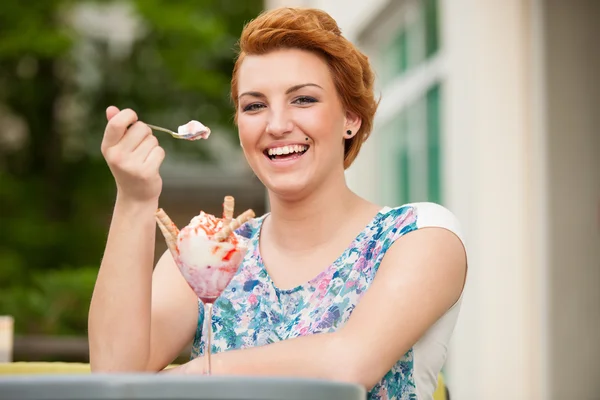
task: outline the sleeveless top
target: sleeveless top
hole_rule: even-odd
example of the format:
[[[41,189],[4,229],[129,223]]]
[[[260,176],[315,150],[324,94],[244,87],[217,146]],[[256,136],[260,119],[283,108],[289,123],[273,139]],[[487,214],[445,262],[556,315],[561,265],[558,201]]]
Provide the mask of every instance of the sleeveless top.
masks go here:
[[[238,271],[226,289],[214,304],[212,323],[213,336],[212,349],[213,353],[264,345],[287,339],[323,332],[334,332],[343,326],[371,283],[386,252],[396,240],[413,231],[427,227],[441,227],[455,233],[464,244],[457,221],[453,214],[442,206],[432,203],[414,203],[394,208],[384,207],[354,240],[338,259],[318,275],[306,283],[290,290],[282,290],[275,286],[263,264],[259,249],[259,237],[262,224],[267,214],[248,222],[235,233],[248,239],[248,251]],[[431,399],[437,385],[437,377],[446,358],[448,343],[457,318],[462,296],[393,367],[368,393],[368,399],[396,399],[400,400]],[[197,330],[192,347],[192,359],[204,353],[205,342],[202,333],[204,318],[203,305],[199,300],[199,314]]]

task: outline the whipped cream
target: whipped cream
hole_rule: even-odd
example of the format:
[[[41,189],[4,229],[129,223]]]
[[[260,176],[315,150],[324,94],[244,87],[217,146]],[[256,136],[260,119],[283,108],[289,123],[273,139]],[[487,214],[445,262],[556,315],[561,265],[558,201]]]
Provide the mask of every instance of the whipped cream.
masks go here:
[[[223,224],[221,220],[212,215],[201,212],[198,216],[194,217],[188,226],[182,229],[178,234],[177,243],[178,252],[177,263],[182,274],[188,283],[201,300],[205,302],[214,301],[225,289],[237,271],[247,250],[245,241],[236,235],[227,241],[219,242],[211,240],[212,236],[220,230]]]
[[[189,140],[209,139],[208,138],[211,132],[210,129],[198,121],[192,120],[186,124],[178,127],[178,134],[183,138]]]

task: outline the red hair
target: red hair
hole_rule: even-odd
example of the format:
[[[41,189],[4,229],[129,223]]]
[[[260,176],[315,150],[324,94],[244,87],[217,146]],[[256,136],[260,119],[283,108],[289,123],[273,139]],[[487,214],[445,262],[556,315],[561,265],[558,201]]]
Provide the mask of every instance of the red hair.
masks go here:
[[[348,168],[356,158],[364,141],[368,138],[372,130],[374,117],[378,105],[373,92],[374,75],[367,57],[350,42],[342,36],[341,31],[334,19],[323,11],[315,9],[289,8],[279,8],[261,13],[257,18],[249,22],[244,28],[239,41],[239,53],[234,67],[231,85],[231,96],[235,106],[237,117],[238,101],[238,70],[246,55],[262,55],[278,49],[300,49],[310,51],[324,58],[330,69],[333,81],[344,109],[361,117],[361,127],[354,137],[345,141],[344,168]]]

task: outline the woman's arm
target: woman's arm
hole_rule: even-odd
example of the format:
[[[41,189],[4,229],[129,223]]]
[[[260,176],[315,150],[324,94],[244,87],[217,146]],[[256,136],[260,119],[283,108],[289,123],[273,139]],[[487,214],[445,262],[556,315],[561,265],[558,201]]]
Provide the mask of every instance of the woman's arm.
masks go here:
[[[93,371],[128,371],[159,370],[175,358],[178,352],[191,340],[197,319],[197,299],[177,269],[170,254],[164,255],[153,272],[156,230],[155,215],[162,186],[159,169],[164,157],[164,152],[147,126],[137,121],[137,115],[131,110],[120,111],[115,107],[109,107],[107,111],[108,122],[102,144],[102,152],[115,178],[118,193],[105,251],[101,264],[91,301],[88,324],[91,367]]]
[[[165,252],[152,272],[154,243],[156,232],[154,217],[156,206],[129,206],[117,204],[105,257],[99,272],[90,309],[89,322],[90,362],[93,371],[159,371],[175,359],[181,350],[190,343],[196,330],[198,314],[198,299],[185,281],[169,252]]]
[[[307,336],[259,347],[220,353],[213,356],[213,374],[287,376],[324,378],[359,383],[370,390],[419,339],[460,297],[466,276],[466,256],[461,240],[449,231],[441,228],[424,228],[406,235],[396,242],[387,253],[371,286],[353,312],[346,325],[337,332]],[[203,360],[199,358],[168,372],[177,373],[203,373]]]
[[[130,206],[117,203],[105,255],[99,272],[89,313],[89,328],[90,362],[93,371],[159,371],[174,360],[184,347],[190,343],[196,330],[198,315],[198,299],[184,279],[168,251],[163,254],[153,271],[154,245],[156,230],[154,218],[155,206]]]
[[[88,327],[89,333],[90,357],[92,370],[143,370],[148,360],[150,337],[150,326],[151,286],[154,244],[155,224],[153,215],[157,206],[151,202],[147,204],[123,201],[118,199],[116,203],[105,252],[96,282],[90,307]]]

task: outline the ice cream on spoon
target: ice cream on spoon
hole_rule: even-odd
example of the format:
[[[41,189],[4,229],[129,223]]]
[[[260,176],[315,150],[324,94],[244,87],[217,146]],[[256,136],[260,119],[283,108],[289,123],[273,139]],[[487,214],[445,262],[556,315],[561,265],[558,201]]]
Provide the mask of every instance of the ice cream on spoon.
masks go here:
[[[192,140],[206,139],[210,136],[211,130],[200,122],[195,120],[192,120],[187,123],[178,127],[178,131],[174,132],[168,129],[153,125],[145,124],[152,129],[168,133],[177,139]]]
[[[183,138],[189,140],[208,139],[211,133],[210,129],[198,121],[192,120],[186,124],[178,127],[178,134]]]

